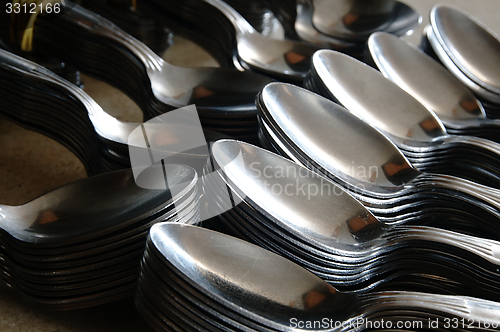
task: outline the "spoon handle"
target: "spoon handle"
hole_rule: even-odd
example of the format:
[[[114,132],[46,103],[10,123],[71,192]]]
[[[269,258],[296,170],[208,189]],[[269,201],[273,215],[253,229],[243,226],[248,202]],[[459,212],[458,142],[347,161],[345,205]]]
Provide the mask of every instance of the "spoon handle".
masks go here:
[[[500,242],[459,233],[437,228],[421,226],[395,226],[390,232],[389,239],[395,241],[420,240],[444,244],[467,251],[485,260],[498,266],[500,266]]]
[[[33,39],[35,49],[39,48],[61,58],[65,61],[70,62],[87,73],[100,78],[121,90],[130,97],[144,110],[149,100],[141,93],[141,89],[151,90],[151,82],[150,75],[159,71],[164,64],[163,60],[145,45],[131,36],[124,32],[111,22],[76,4],[70,11],[56,19],[50,19],[37,23]]]
[[[444,189],[452,193],[461,194],[465,194],[479,200],[478,204],[485,206],[487,210],[493,210],[494,213],[498,215],[500,211],[500,190],[486,186],[464,179],[452,176],[438,174],[424,173],[414,180],[416,187],[425,188],[427,187],[432,190],[437,188]]]
[[[496,142],[486,139],[478,137],[471,136],[455,135],[448,135],[443,137],[442,141],[446,144],[462,144],[467,145],[477,150],[483,151],[488,154],[496,158],[500,161],[500,144]]]
[[[0,67],[0,72],[3,70],[15,70],[16,72],[31,77],[22,87],[36,90],[37,86],[42,85],[53,93],[44,94],[44,100],[50,102],[52,99],[56,104],[59,97],[63,94],[72,100],[76,101],[74,109],[67,111],[76,114],[80,113],[79,109],[83,106],[95,130],[103,138],[118,142],[125,144],[127,143],[127,133],[131,131],[135,126],[120,122],[116,119],[104,111],[85,91],[64,79],[42,66],[11,53],[0,49],[0,62],[5,65]],[[3,98],[10,98],[14,96],[8,94]]]
[[[500,143],[500,119],[481,118],[477,119],[466,120],[457,122],[449,122],[443,121],[443,122],[447,128],[447,132],[451,135],[460,135],[475,136],[490,140],[494,142]]]
[[[202,0],[216,8],[222,13],[226,16],[226,17],[232,24],[238,33],[242,34],[257,33],[256,31],[241,14],[232,7],[226,3],[220,0]]]
[[[359,296],[362,302],[365,315],[375,313],[380,309],[387,310],[402,308],[418,312],[439,313],[445,317],[456,317],[460,318],[460,324],[464,324],[463,330],[472,328],[490,330],[497,330],[500,325],[500,303],[471,297],[433,294],[413,292],[381,292]]]
[[[163,60],[144,44],[120,29],[110,21],[105,19],[98,15],[80,6],[76,5],[73,9],[66,14],[64,18],[69,19],[82,28],[94,34],[108,38],[116,42],[141,60],[144,66],[149,69],[160,69],[163,62]]]

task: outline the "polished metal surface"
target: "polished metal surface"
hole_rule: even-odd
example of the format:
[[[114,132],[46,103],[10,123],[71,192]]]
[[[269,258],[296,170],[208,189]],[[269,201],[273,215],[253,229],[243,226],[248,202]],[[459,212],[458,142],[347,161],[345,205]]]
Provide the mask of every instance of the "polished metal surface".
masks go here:
[[[298,80],[304,78],[310,64],[310,59],[318,47],[306,43],[288,40],[278,40],[266,37],[259,33],[234,9],[222,1],[218,0],[203,0],[221,11],[232,23],[236,31],[238,55],[243,64],[262,72],[274,76],[280,76],[294,80]]]
[[[386,33],[374,33],[369,38],[368,45],[372,58],[381,72],[420,102],[430,110],[436,113],[445,124],[463,121],[478,120],[486,117],[484,109],[472,92],[462,84],[445,68],[433,59],[412,45],[401,39]]]
[[[436,36],[432,26],[428,25],[424,30],[424,35],[428,40],[433,50],[439,59],[450,72],[463,84],[470,89],[479,97],[490,102],[490,103],[499,104],[500,102],[500,95],[484,88],[474,81],[469,78],[454,62],[448,55],[445,50],[440,43]]]
[[[23,242],[41,245],[60,245],[84,238],[93,237],[111,232],[115,228],[126,227],[136,217],[156,209],[173,204],[171,190],[182,196],[191,190],[196,184],[196,174],[194,170],[184,165],[166,165],[165,171],[173,186],[166,190],[149,190],[141,188],[136,185],[131,170],[118,171],[80,180],[50,192],[32,201],[20,206],[1,206],[0,227],[18,240]]]
[[[386,194],[403,190],[406,183],[410,182],[418,173],[394,144],[365,122],[349,113],[346,109],[330,101],[311,92],[292,85],[274,83],[266,86],[261,93],[266,108],[280,132],[292,142],[296,148],[336,176],[342,179],[347,183],[355,183],[366,190]],[[361,172],[351,171],[354,166],[364,170]]]
[[[317,52],[313,58],[313,67],[310,80],[315,81],[314,85],[323,87],[314,89],[323,95],[338,102],[351,112],[388,136],[403,152],[418,169],[427,172],[458,176],[488,186],[499,188],[500,170],[497,166],[500,159],[500,143],[480,137],[448,134],[443,124],[437,116],[391,80],[387,79],[377,70],[353,58],[335,51],[327,50],[322,50]],[[445,164],[445,160],[454,160],[457,166],[451,167]],[[484,177],[484,173],[480,169],[485,169],[489,173],[487,181]],[[466,150],[468,154],[459,154],[459,150]],[[477,156],[471,160],[472,153]]]
[[[500,243],[466,235],[427,227],[412,227],[392,228],[382,223],[359,202],[343,189],[329,180],[291,161],[258,147],[245,143],[232,140],[223,139],[213,143],[211,153],[214,165],[225,185],[240,197],[253,209],[270,219],[274,229],[284,229],[299,238],[305,247],[318,246],[328,252],[352,257],[356,255],[367,256],[380,254],[384,246],[392,247],[398,244],[404,245],[405,242],[415,240],[445,243],[450,246],[465,249],[496,265],[500,265],[500,258],[495,253],[500,251]],[[223,195],[222,192],[213,192],[212,195]],[[480,247],[489,249],[482,253]]]
[[[372,226],[368,237],[372,236],[377,237],[383,227],[382,223],[376,224],[376,219],[362,204],[358,202],[349,194],[326,178],[314,173],[303,167],[279,156],[249,144],[228,140],[219,140],[212,145],[211,154],[214,161],[220,168],[222,178],[226,180],[233,191],[240,193],[241,197],[255,209],[293,231],[307,238],[311,241],[324,243],[341,248],[343,244],[363,243],[366,238],[362,240],[355,236],[353,229],[350,225],[362,221]]]
[[[336,24],[331,22],[332,17],[338,18],[340,12],[345,12],[345,8],[327,17],[328,14],[339,9],[334,7],[344,7],[350,3],[351,9],[363,11],[372,6],[354,1],[333,2],[305,0],[298,0],[296,6],[296,18],[294,24],[294,28],[299,37],[305,41],[328,48],[337,50],[361,58],[365,47],[365,43],[370,34],[374,31],[374,16],[369,15],[356,17],[350,14],[346,14],[347,20],[353,19],[354,29],[350,30],[340,19]],[[414,28],[420,24],[422,19],[421,15],[412,8],[400,2],[395,1],[389,18],[386,18],[384,23],[376,28],[375,30],[381,30],[399,36],[412,33]],[[324,25],[330,24],[330,30],[333,30],[334,35],[323,33],[316,28],[313,22],[314,18]]]
[[[153,190],[140,188],[136,184],[131,170],[121,170],[83,179],[57,189],[21,206],[0,206],[0,278],[24,300],[48,309],[65,310],[85,308],[120,300],[131,296],[136,286],[138,270],[149,228],[155,223],[166,221],[185,223],[199,223],[199,198],[196,172],[187,166],[170,164],[164,167],[173,185],[165,190]]]
[[[340,320],[349,318],[349,304],[356,297],[345,294],[340,294],[333,288],[317,277],[301,267],[290,262],[277,255],[244,241],[208,230],[186,226],[177,228],[172,224],[164,223],[152,227],[150,234],[151,241],[166,260],[204,293],[243,315],[255,319],[260,323],[273,328],[283,329],[288,326],[291,318],[306,315],[311,318],[318,318],[333,314]],[[310,292],[315,292],[325,306],[311,304],[307,299]],[[342,312],[335,312],[334,308],[347,308]]]
[[[483,24],[478,20],[462,10],[452,6],[442,4],[434,7],[430,14],[430,20],[435,35],[440,44],[457,67],[467,76],[477,84],[485,89],[495,93],[500,94],[500,69],[498,65],[500,61],[500,38]]]
[[[262,331],[298,331],[290,322],[299,317],[304,321],[319,321],[325,317],[339,322],[354,319],[397,316],[400,310],[405,310],[407,317],[419,316],[423,313],[433,313],[442,319],[454,317],[495,321],[499,307],[498,303],[466,297],[440,295],[412,292],[386,292],[361,295],[342,293],[299,266],[270,252],[241,240],[209,230],[170,223],[164,223],[153,226],[141,274],[136,302],[141,312],[157,326],[167,323],[170,328],[199,329],[203,321],[183,320],[182,309],[169,310],[170,306],[161,305],[161,303],[183,303],[190,308],[208,313],[219,321],[204,320],[210,325],[204,329],[215,330],[210,324],[229,330],[251,331],[256,328]],[[169,288],[164,280],[169,276],[176,282]],[[172,290],[158,293],[162,285]],[[311,327],[306,329],[320,331],[324,328]]]
[[[313,0],[314,9],[312,21],[317,30],[326,35],[346,40],[365,40],[372,32],[385,29],[390,23],[394,9],[396,5],[396,0],[343,0],[339,1],[317,0]]]
[[[478,230],[484,227],[491,229],[491,238],[498,239],[497,223],[500,216],[500,192],[496,189],[452,176],[422,173],[416,170],[393,143],[378,131],[339,105],[311,92],[295,86],[278,83],[272,83],[264,88],[259,97],[259,115],[287,148],[288,152],[303,165],[330,178],[345,188],[379,217],[387,217],[390,222],[402,222],[412,215],[417,215],[424,220],[432,215],[423,216],[427,210],[421,206],[416,213],[408,211],[409,215],[404,212],[412,207],[414,203],[423,204],[436,202],[437,196],[430,200],[424,192],[435,193],[442,190],[442,204],[451,204],[448,217],[475,223]],[[467,210],[478,208],[482,216],[475,219]],[[449,226],[454,230],[460,227],[460,222]],[[486,233],[474,233],[481,237]],[[388,218],[387,213],[396,213]]]
[[[144,45],[123,32],[111,23],[80,7],[76,6],[67,15],[65,19],[72,19],[80,26],[95,34],[104,36],[127,47],[128,51],[132,53],[144,66],[151,84],[152,92],[158,100],[172,107],[180,107],[190,104],[196,103],[201,105],[210,104],[210,100],[222,102],[221,108],[227,107],[225,99],[234,100],[236,95],[239,103],[243,101],[249,102],[261,86],[271,81],[264,77],[249,73],[243,73],[233,70],[221,68],[182,68],[168,64]],[[177,77],[173,81],[171,77]],[[205,99],[203,101],[197,98]],[[210,105],[215,108],[215,105]]]
[[[333,96],[346,108],[364,120],[369,124],[403,143],[408,140],[414,141],[431,142],[437,138],[446,135],[446,131],[443,125],[436,115],[428,110],[409,94],[402,90],[399,86],[383,77],[380,72],[346,55],[332,51],[321,51],[316,53],[313,60],[315,71]]]
[[[193,132],[200,131],[199,125],[173,125],[157,123],[133,123],[120,121],[106,113],[85,91],[63,79],[41,66],[4,50],[0,50],[0,79],[6,82],[4,86],[7,91],[0,93],[2,101],[7,105],[0,114],[9,118],[14,118],[21,125],[32,128],[49,136],[53,136],[61,143],[71,147],[75,151],[84,150],[83,156],[79,156],[88,169],[89,174],[99,173],[105,170],[112,170],[131,166],[128,155],[130,148],[142,149],[144,145],[144,136],[135,129],[141,126],[147,131],[151,142],[163,142],[158,149],[168,151],[169,145],[174,145],[178,142],[192,139]],[[204,164],[206,157],[206,151],[189,151],[178,154],[187,158],[198,159]],[[60,105],[60,99],[70,99],[69,104]],[[50,110],[42,113],[42,105],[50,105]],[[209,131],[205,131],[206,136],[224,136],[221,134],[213,134]],[[24,112],[19,115],[18,108],[23,108]],[[37,100],[38,104],[31,102],[31,99]],[[158,147],[153,146],[151,151],[155,151]],[[22,93],[29,93],[29,99]],[[38,121],[33,121],[34,117],[39,117]],[[14,82],[12,76],[18,78]],[[57,133],[53,134],[56,126]],[[8,88],[14,91],[9,93]],[[52,120],[47,123],[47,118]]]

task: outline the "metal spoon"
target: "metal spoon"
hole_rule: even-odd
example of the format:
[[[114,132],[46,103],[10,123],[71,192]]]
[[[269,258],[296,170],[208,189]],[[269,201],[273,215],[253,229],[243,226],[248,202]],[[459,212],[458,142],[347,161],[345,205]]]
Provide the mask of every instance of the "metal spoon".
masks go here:
[[[140,258],[144,250],[144,241],[148,230],[154,223],[167,220],[190,223],[197,223],[198,209],[197,178],[194,169],[181,165],[166,165],[165,169],[172,186],[164,190],[146,190],[137,186],[131,170],[122,170],[80,180],[57,189],[21,206],[0,206],[0,277],[17,291],[23,299],[54,309],[72,309],[98,305],[130,296],[136,281]]]
[[[143,124],[122,122],[109,115],[89,96],[81,89],[63,79],[41,66],[0,49],[0,79],[4,88],[0,93],[0,97],[4,105],[1,114],[28,128],[39,131],[70,147],[79,157],[86,166],[89,173],[94,174],[119,168],[130,167],[129,149],[144,149],[144,135],[137,133],[137,128],[142,127],[147,132],[150,142],[162,142],[150,147],[152,152],[164,153],[180,142],[193,141],[194,133],[200,133],[201,129],[198,122],[192,124],[191,118],[197,119],[196,108],[189,106],[175,111],[170,119],[176,123],[162,123],[151,121]],[[205,145],[200,150],[176,151],[176,155],[185,159],[176,161],[197,168],[196,163],[205,164],[208,150]],[[213,140],[226,136],[208,131],[204,131],[205,138],[199,143],[204,144],[205,140]],[[181,120],[179,114],[186,114]],[[67,99],[66,103],[60,102]],[[19,112],[20,107],[24,112]]]
[[[224,316],[232,314],[242,322],[246,320],[264,326],[265,330],[296,331],[297,327],[290,325],[298,318],[309,321],[320,321],[325,317],[339,322],[366,317],[372,317],[372,314],[384,309],[389,311],[405,309],[414,314],[421,312],[433,312],[443,317],[473,318],[487,320],[495,320],[498,309],[498,303],[470,298],[434,295],[422,293],[397,292],[376,293],[368,296],[341,293],[301,267],[268,251],[243,241],[212,231],[194,227],[163,223],[152,228],[150,235],[151,251],[158,252],[157,257],[164,256],[163,265],[159,258],[151,268],[161,276],[169,272],[184,280],[194,294],[200,293],[225,310],[218,313]],[[142,274],[139,285],[152,282],[147,274]],[[162,303],[153,297],[153,303]]]
[[[467,77],[486,90],[500,95],[500,70],[497,65],[500,61],[500,39],[497,35],[478,20],[469,14],[455,7],[448,5],[440,4],[432,8],[430,15],[430,19],[434,34],[437,40],[447,55],[453,62]]]
[[[482,105],[470,91],[446,69],[433,59],[409,43],[387,33],[374,33],[369,37],[368,46],[371,57],[384,76],[392,80],[426,107],[435,113],[446,127],[448,132],[459,134],[468,134],[481,137],[500,142],[500,121],[486,118],[486,113]]]
[[[305,166],[330,178],[341,185],[362,202],[378,217],[399,206],[391,221],[404,219],[404,212],[421,203],[416,213],[425,220],[433,219],[433,214],[424,216],[431,203],[446,204],[454,209],[449,211],[451,217],[466,222],[476,218],[461,214],[475,206],[483,216],[475,221],[492,230],[498,227],[498,218],[500,214],[500,191],[462,179],[444,175],[421,173],[412,166],[396,146],[378,131],[342,107],[324,98],[304,89],[291,85],[274,83],[265,87],[259,96],[258,102],[260,119],[267,124],[293,157]],[[483,236],[485,232],[479,232],[477,236]],[[440,198],[438,192],[445,195]],[[305,108],[312,111],[304,112]]]
[[[378,280],[380,276],[375,271],[380,268],[379,264],[393,257],[402,259],[402,265],[392,259],[389,267],[383,269],[387,274],[392,268],[395,272],[407,263],[399,249],[408,246],[414,248],[433,248],[442,256],[459,248],[470,252],[495,265],[500,264],[500,258],[492,254],[500,250],[500,243],[434,228],[409,226],[391,228],[376,219],[367,209],[341,188],[324,178],[290,161],[255,146],[232,140],[219,140],[212,145],[211,154],[214,168],[220,178],[218,182],[214,177],[204,178],[205,186],[213,190],[210,195],[217,197],[215,204],[223,203],[232,197],[234,206],[231,211],[219,210],[232,220],[229,227],[239,229],[243,239],[257,239],[257,243],[266,242],[268,247],[297,262],[304,258],[309,264],[308,269],[321,275],[324,280],[344,286],[343,282],[359,282],[360,277]],[[458,279],[455,285],[461,295],[471,295],[491,298],[489,291],[468,292]],[[423,263],[414,269],[425,277],[430,274]],[[497,266],[490,270],[491,279],[483,282],[493,287]],[[426,251],[416,251],[415,255],[421,254],[422,263],[431,261]],[[447,265],[442,263],[440,273],[447,273]],[[470,258],[476,265],[480,262],[478,258]],[[446,244],[449,248],[438,247],[437,243]],[[235,202],[234,197],[242,198],[242,203]],[[471,280],[479,281],[478,277],[470,275]],[[391,279],[385,273],[384,279]],[[231,191],[220,190],[225,187]]]
[[[339,102],[350,111],[381,131],[397,144],[418,168],[429,171],[467,177],[471,180],[487,185],[498,186],[498,181],[500,174],[500,168],[496,167],[500,158],[500,145],[492,141],[476,137],[453,135],[449,135],[439,118],[393,82],[387,79],[379,72],[358,60],[334,51],[320,50],[313,58],[312,80],[316,79],[316,84],[325,87],[318,92],[326,92],[327,96]],[[454,167],[464,170],[455,171],[444,163],[453,161],[458,165]],[[477,155],[477,159],[471,162],[478,161],[479,165],[470,165],[472,155]],[[479,167],[487,170],[486,174],[490,174],[483,178],[484,172],[475,169]],[[443,165],[434,161],[443,160]]]
[[[462,72],[448,56],[445,51],[439,43],[435,34],[432,27],[430,25],[425,28],[423,32],[424,36],[427,40],[437,57],[453,75],[476,94],[480,99],[481,97],[482,102],[486,101],[495,105],[500,104],[500,95],[497,94],[485,89],[473,81]]]
[[[250,72],[240,72],[234,69],[224,68],[182,68],[168,64],[143,44],[122,31],[110,22],[79,6],[75,6],[72,10],[55,20],[40,18],[34,36],[34,49],[60,54],[67,61],[73,63],[86,72],[98,77],[117,87],[134,100],[144,112],[146,120],[177,108],[196,103],[202,123],[209,129],[218,131],[234,127],[225,134],[234,134],[235,130],[243,136],[256,135],[252,129],[256,128],[254,99],[257,92],[266,84],[273,80]]]
[[[378,30],[383,30],[390,24],[393,12],[396,5],[396,0],[351,0],[335,1],[313,0],[314,9],[312,19],[313,25],[317,30],[326,35],[345,40],[366,40],[371,33]]]
[[[216,26],[232,27],[234,31],[217,31],[219,35],[229,34],[228,38],[224,38],[221,42],[221,47],[227,47],[227,43],[231,44],[228,52],[233,52],[237,62],[236,66],[242,66],[280,80],[296,82],[303,80],[308,70],[307,66],[313,54],[320,47],[303,42],[288,40],[278,40],[264,36],[256,31],[236,10],[221,0],[189,1],[181,4],[173,2],[169,3],[162,1],[154,0],[154,2],[173,14],[182,17],[184,13],[190,11],[194,8],[198,9],[198,13],[193,13],[190,21],[202,30],[212,29]],[[200,13],[215,9],[220,13],[221,18],[215,13],[209,17]],[[214,40],[221,37],[213,35]]]

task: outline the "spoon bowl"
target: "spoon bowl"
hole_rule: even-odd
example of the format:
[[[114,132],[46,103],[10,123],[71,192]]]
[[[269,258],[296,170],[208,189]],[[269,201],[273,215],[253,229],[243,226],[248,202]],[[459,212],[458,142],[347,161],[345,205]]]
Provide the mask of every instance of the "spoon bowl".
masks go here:
[[[341,293],[317,277],[291,262],[281,257],[246,242],[209,230],[187,226],[181,227],[170,222],[152,227],[149,240],[147,257],[152,257],[144,261],[139,286],[150,284],[153,280],[152,272],[158,276],[155,288],[162,289],[167,275],[174,276],[174,280],[181,280],[190,293],[210,300],[202,304],[196,300],[178,295],[181,299],[205,312],[211,312],[213,318],[206,321],[209,325],[216,323],[214,318],[228,328],[235,328],[237,322],[240,329],[248,330],[257,325],[262,330],[296,331],[310,328],[294,326],[300,316],[300,321],[320,321],[325,317],[339,322],[364,318],[375,318],[373,314],[385,309],[385,316],[393,316],[399,310],[405,310],[418,317],[418,312],[431,312],[444,317],[466,317],[461,308],[473,308],[472,316],[476,318],[493,319],[498,306],[495,302],[459,297],[433,295],[421,293],[399,292],[376,293],[365,297],[361,295]],[[182,319],[163,310],[157,310],[157,319],[144,308],[164,308],[158,304],[162,302],[161,296],[145,296],[140,289],[136,297],[136,303],[141,312],[155,322],[159,322],[163,312],[168,317],[163,323],[177,329]],[[181,289],[177,284],[169,289]],[[163,293],[169,299],[173,299],[172,295]],[[232,320],[228,320],[226,316],[231,316]],[[321,328],[312,330],[325,330]]]
[[[455,219],[466,221],[469,215],[466,211],[474,206],[485,208],[482,212],[494,213],[488,217],[483,214],[475,221],[493,231],[499,208],[498,190],[462,179],[444,175],[423,173],[415,169],[408,160],[396,146],[377,130],[339,105],[311,92],[295,86],[277,83],[266,86],[259,96],[258,102],[261,121],[266,123],[277,139],[286,147],[292,158],[313,171],[324,175],[342,186],[373,211],[377,217],[386,213],[397,207],[407,206],[411,210],[400,209],[398,215],[404,215],[403,211],[414,211],[425,220],[433,214],[425,216],[426,212],[425,206],[432,202],[427,197],[435,199],[439,196],[455,208],[449,211]],[[410,208],[416,202],[424,205],[415,210]],[[467,213],[467,218],[460,217],[459,209]],[[391,221],[402,220],[393,216]],[[309,108],[312,112],[302,112]],[[491,209],[485,207],[491,203]],[[446,195],[441,197],[437,192]],[[478,236],[485,235],[481,231]]]
[[[500,60],[500,38],[491,30],[478,20],[469,14],[453,6],[441,4],[434,7],[430,14],[430,20],[435,37],[447,55],[460,70],[471,80],[486,90],[496,94],[500,94],[500,71],[497,64]]]
[[[487,185],[498,186],[499,169],[494,166],[500,157],[500,144],[483,138],[448,134],[444,125],[437,116],[396,84],[383,76],[380,72],[353,58],[334,51],[320,50],[313,58],[313,69],[311,73],[311,80],[322,87],[319,92],[340,103],[353,113],[388,136],[407,156],[421,170],[437,173],[443,173],[453,175],[466,174],[465,168],[470,170],[467,179]],[[487,181],[470,164],[471,153],[481,160],[490,175]],[[431,161],[438,156],[455,162],[460,171],[455,172],[453,168],[433,164]],[[459,150],[471,151],[468,155],[458,155]]]
[[[144,250],[144,241],[151,226],[157,222],[168,221],[187,223],[198,223],[199,199],[196,172],[187,166],[168,164],[164,168],[172,186],[162,190],[150,190],[137,187],[131,169],[112,172],[80,180],[57,189],[21,206],[0,206],[0,277],[26,301],[48,308],[59,310],[75,309],[99,305],[131,296],[135,287],[141,257]],[[163,170],[162,165],[155,165],[159,170]]]

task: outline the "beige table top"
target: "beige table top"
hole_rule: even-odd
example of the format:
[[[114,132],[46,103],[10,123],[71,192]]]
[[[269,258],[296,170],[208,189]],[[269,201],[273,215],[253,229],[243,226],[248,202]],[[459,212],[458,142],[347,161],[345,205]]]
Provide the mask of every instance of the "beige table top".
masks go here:
[[[39,134],[24,129],[0,118],[0,150],[2,154],[0,161],[0,204],[17,205],[24,203],[60,186],[86,176],[83,166],[77,158],[63,146]],[[65,312],[52,312],[30,306],[20,301],[14,292],[0,282],[0,332],[28,331],[33,332],[79,331],[84,332],[88,331],[97,332],[118,331],[123,332],[152,331],[148,324],[144,322],[135,309],[132,300],[126,300],[94,308]],[[500,35],[500,0],[401,0],[412,6],[422,14],[424,18],[422,26],[406,39],[415,44],[420,43],[421,31],[428,21],[428,14],[434,3],[445,2],[459,6],[478,18]],[[122,121],[140,122],[142,118],[141,112],[131,100],[115,89],[101,82],[88,77],[84,77],[85,90],[107,111]],[[168,50],[164,57],[168,62],[181,66],[212,66],[216,64],[203,50],[181,38],[175,38],[173,47]]]

